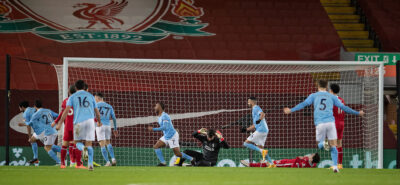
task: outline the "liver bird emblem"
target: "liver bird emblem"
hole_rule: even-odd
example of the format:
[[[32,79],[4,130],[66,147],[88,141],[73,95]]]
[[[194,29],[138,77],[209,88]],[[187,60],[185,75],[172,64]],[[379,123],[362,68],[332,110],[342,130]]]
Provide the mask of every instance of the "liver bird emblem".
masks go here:
[[[102,29],[116,29],[111,26],[111,24],[116,23],[120,23],[118,24],[122,25],[125,23],[121,19],[114,17],[118,14],[126,7],[128,3],[126,0],[121,0],[123,1],[119,2],[115,0],[111,0],[108,4],[104,5],[91,3],[79,3],[74,5],[73,8],[81,8],[73,12],[73,15],[81,19],[87,20],[89,24],[85,27],[80,27],[80,29],[90,29],[95,25],[98,23],[102,24],[106,27]]]

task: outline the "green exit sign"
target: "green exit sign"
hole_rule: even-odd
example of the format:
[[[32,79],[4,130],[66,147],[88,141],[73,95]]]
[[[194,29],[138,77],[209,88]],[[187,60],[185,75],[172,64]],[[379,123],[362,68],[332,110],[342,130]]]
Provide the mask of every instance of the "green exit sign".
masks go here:
[[[387,65],[396,65],[396,63],[399,59],[400,61],[400,53],[356,53],[355,56],[355,61],[374,62],[384,62],[386,66]]]

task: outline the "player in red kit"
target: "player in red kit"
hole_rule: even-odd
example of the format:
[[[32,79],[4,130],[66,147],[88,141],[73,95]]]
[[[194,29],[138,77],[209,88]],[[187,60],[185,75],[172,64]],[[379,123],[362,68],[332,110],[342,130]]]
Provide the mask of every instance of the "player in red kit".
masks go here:
[[[342,162],[343,160],[342,138],[343,138],[344,124],[345,112],[339,108],[335,106],[334,106],[333,110],[333,114],[335,119],[335,123],[337,132],[337,140],[338,160],[338,168],[341,169],[343,168]],[[340,86],[337,84],[331,84],[330,87],[330,93],[338,97],[339,100],[344,104],[345,104],[344,100],[340,97],[339,98],[338,94],[340,91]]]
[[[70,110],[67,117],[64,122],[64,130],[62,147],[61,152],[61,163],[60,168],[66,168],[65,164],[65,160],[67,152],[68,146],[69,148],[69,153],[71,162],[71,166],[74,166],[75,162],[77,164],[76,167],[79,168],[85,167],[82,165],[81,158],[81,151],[77,149],[75,145],[72,141],[74,140],[73,137],[73,109],[70,109]],[[65,98],[63,102],[61,108],[61,112],[57,118],[52,124],[52,126],[56,125],[59,121],[66,107],[66,104],[69,98]],[[69,96],[70,96],[76,92],[75,86],[71,85],[69,88]],[[58,131],[61,127],[61,125],[57,124],[56,128]]]
[[[275,160],[274,159],[273,164],[263,163],[250,163],[244,160],[241,161],[242,164],[247,167],[264,167],[273,168],[277,167],[296,168],[315,168],[320,161],[320,157],[318,153],[314,153],[307,155],[303,156],[299,156],[293,159],[287,159]]]

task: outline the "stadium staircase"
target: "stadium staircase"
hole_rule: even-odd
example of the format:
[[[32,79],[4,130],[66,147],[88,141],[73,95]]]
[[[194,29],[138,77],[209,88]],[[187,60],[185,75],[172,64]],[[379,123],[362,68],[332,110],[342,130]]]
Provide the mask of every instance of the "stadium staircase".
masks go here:
[[[365,25],[361,20],[360,16],[356,8],[350,0],[319,0],[327,13],[337,32],[343,44],[347,51],[352,52],[378,52],[379,48],[375,47],[374,40],[370,38],[370,34]]]

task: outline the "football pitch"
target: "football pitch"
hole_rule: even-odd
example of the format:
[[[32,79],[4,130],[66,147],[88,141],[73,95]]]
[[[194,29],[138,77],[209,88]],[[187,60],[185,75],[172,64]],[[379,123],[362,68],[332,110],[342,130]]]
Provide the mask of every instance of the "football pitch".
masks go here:
[[[200,167],[103,167],[97,168],[93,171],[69,168],[62,170],[55,166],[25,167],[3,167],[0,167],[0,184],[4,185],[25,184],[33,185],[37,184],[44,185],[50,184],[55,185],[87,185],[91,184],[100,185],[145,185],[160,184],[167,185],[171,184],[200,185],[216,184],[220,185],[245,184],[272,184],[276,185],[285,184],[296,184],[313,185],[330,184],[334,185],[343,184],[359,184],[361,185],[374,184],[384,185],[389,184],[400,184],[400,170],[353,169],[344,169],[339,173],[335,174],[331,171],[327,169],[304,169],[276,168],[272,169],[258,168]]]

